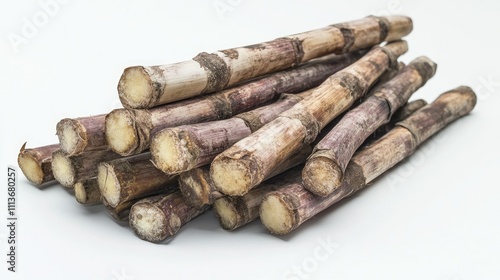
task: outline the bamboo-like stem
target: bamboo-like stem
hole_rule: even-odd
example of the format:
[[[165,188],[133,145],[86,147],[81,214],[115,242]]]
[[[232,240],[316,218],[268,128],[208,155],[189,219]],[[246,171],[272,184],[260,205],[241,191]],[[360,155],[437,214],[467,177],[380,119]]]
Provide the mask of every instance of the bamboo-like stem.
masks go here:
[[[90,151],[74,156],[70,156],[60,149],[52,153],[52,168],[55,179],[63,186],[67,188],[72,188],[76,182],[98,176],[97,175],[97,167],[99,163],[116,159],[122,157],[110,150],[100,150]]]
[[[469,113],[474,107],[476,103],[476,96],[471,88],[462,86],[442,94],[432,103],[417,111],[403,121],[398,123],[394,129],[372,144],[358,151],[352,158],[346,169],[344,180],[342,186],[326,197],[317,196],[306,190],[299,181],[277,192],[271,192],[264,197],[260,210],[260,217],[263,224],[270,232],[277,234],[284,234],[288,233],[315,215],[344,198],[364,188],[378,176],[412,154],[421,143],[453,121]]]
[[[338,56],[328,59],[320,59],[317,63],[312,63],[290,70],[280,72],[261,78],[240,86],[225,90],[221,92],[154,108],[149,110],[136,110],[116,109],[106,116],[105,130],[107,142],[114,151],[124,156],[140,153],[148,148],[153,135],[165,128],[224,119],[262,105],[279,97],[281,93],[292,93],[304,91],[318,85],[332,74],[356,61],[365,51],[361,51]]]
[[[302,175],[305,188],[317,195],[324,196],[328,195],[341,185],[346,166],[354,153],[369,136],[379,127],[389,122],[395,111],[405,104],[414,92],[424,85],[434,75],[437,65],[426,57],[419,57],[413,61],[401,71],[392,79],[384,84],[361,104],[347,113],[340,121],[314,148],[314,152],[306,162]]]
[[[198,208],[188,206],[179,190],[173,193],[160,195],[143,199],[135,203],[130,210],[129,219],[129,223],[134,232],[140,239],[152,242],[160,242],[177,233],[183,225],[187,223],[209,209],[209,206]]]
[[[101,203],[101,196],[98,185],[97,178],[93,176],[93,178],[88,179],[75,183],[74,188],[76,201],[84,205],[95,205]]]
[[[72,118],[66,118],[57,123],[56,129],[60,144],[60,149],[71,156],[80,154],[86,151],[99,150],[106,150],[108,147],[105,136],[105,114],[93,116],[70,119]]]
[[[379,77],[392,65],[397,65],[397,57],[407,51],[406,42],[400,41],[388,44],[383,47],[376,47],[355,63],[331,76],[315,90],[312,94],[248,137],[241,140],[215,158],[211,165],[211,177],[218,190],[228,195],[242,195],[263,181],[266,176],[288,156],[298,150],[304,143],[308,144],[314,141],[321,129],[337,116],[352,105],[354,101],[363,96]]]
[[[284,94],[281,99],[271,104],[237,115],[230,119],[198,124],[188,125],[165,129],[155,135],[151,142],[151,150],[153,162],[157,168],[168,174],[176,174],[190,170],[194,168],[208,164],[219,154],[238,141],[248,136],[253,132],[274,119],[281,113],[290,108],[305,97],[311,94],[312,90],[308,90],[300,94]]]
[[[152,154],[152,158],[157,168],[168,174],[176,174],[181,172],[185,172],[194,168],[208,164],[214,159],[216,155],[228,148],[236,142],[256,131],[264,125],[276,118],[279,114],[293,106],[305,97],[310,95],[315,88],[296,94],[284,94],[281,99],[271,104],[257,108],[253,110],[239,114],[230,119],[198,124],[180,126],[171,128],[166,128],[155,135],[152,140],[150,149]],[[196,177],[202,187],[208,181],[199,177],[205,175],[204,171],[196,171],[183,176],[187,180],[191,180]],[[397,72],[398,68],[392,69],[391,67],[379,80],[379,82],[384,82],[394,76]]]
[[[171,188],[177,188],[177,177],[168,175],[155,168],[152,162],[150,153],[144,153],[139,155],[131,157],[118,159],[100,163],[97,168],[99,173],[97,175],[99,188],[103,199],[109,206],[114,207],[127,201],[137,199],[162,193]]]
[[[193,198],[198,198],[198,201],[202,201],[203,198],[213,197],[214,199],[209,201],[209,205],[213,203],[213,210],[221,225],[221,227],[227,230],[234,230],[243,226],[255,220],[259,217],[259,210],[263,197],[268,193],[272,191],[279,191],[280,189],[288,187],[289,184],[300,183],[302,179],[301,172],[303,165],[300,165],[298,168],[296,167],[276,176],[272,175],[268,177],[272,178],[265,181],[242,196],[226,196],[219,192],[215,187],[209,176],[209,168],[206,166],[192,170],[203,170],[200,173],[203,181],[211,183],[204,185],[206,192],[201,191],[196,195],[192,195],[190,199],[186,198],[187,203],[191,202]],[[333,128],[338,118],[326,126]],[[180,179],[185,174],[191,173],[189,172],[181,174]],[[199,197],[201,193],[204,197]],[[182,183],[181,190],[182,192]]]
[[[26,178],[32,183],[38,186],[47,183],[51,182],[55,180],[52,170],[52,153],[59,149],[59,144],[48,145],[34,148],[26,149],[26,143],[24,143],[21,148],[18,155],[18,164]]]
[[[202,207],[205,205],[211,205],[218,199],[225,196],[217,190],[211,179],[209,172],[209,166],[203,166],[180,174],[179,177],[179,187],[187,203],[194,207]],[[267,179],[271,178],[305,162],[305,161],[312,151],[312,146],[306,145],[296,153],[287,159],[268,175]]]
[[[396,123],[405,119],[418,110],[427,105],[426,101],[422,99],[418,99],[416,100],[410,101],[404,106],[398,109],[393,115],[388,123],[381,126],[364,142],[362,146],[370,143],[378,139],[384,135],[392,129],[396,124]]]
[[[301,180],[300,173],[302,166],[295,168],[289,170],[266,181],[242,196],[224,196],[216,200],[213,204],[213,210],[223,229],[230,230],[234,230],[243,226],[255,220],[259,217],[259,209],[264,195],[272,191],[278,191],[292,183]]]
[[[397,64],[391,64],[389,68],[383,73],[380,76],[377,80],[365,95],[354,101],[352,105],[347,109],[340,114],[326,126],[322,129],[316,138],[313,144],[316,144],[323,138],[327,135],[329,131],[333,129],[337,124],[349,111],[353,109],[357,106],[362,103],[371,96],[383,85],[399,73],[399,71],[403,69],[406,65],[402,62],[398,62]]]
[[[358,20],[329,26],[324,28],[284,37],[271,41],[249,46],[224,50],[210,54],[203,52],[191,60],[168,65],[145,67],[147,66],[137,66],[126,68],[118,84],[119,97],[124,107],[129,108],[149,108],[206,93],[216,92],[228,87],[256,77],[288,68],[309,60],[331,53],[339,54],[370,47],[384,41],[392,41],[397,40],[410,33],[413,26],[410,18],[403,16],[397,16],[377,17],[372,16]]]
[[[289,184],[300,184],[302,179],[301,175],[302,165],[270,179],[250,191],[244,195],[239,197],[235,196],[224,196],[213,187],[213,192],[209,195],[219,194],[213,204],[213,209],[222,227],[227,230],[233,230],[243,226],[255,220],[259,217],[259,211],[260,205],[264,196],[272,191],[278,191],[289,188]],[[425,101],[417,100],[406,105],[398,110],[391,119],[391,123],[384,126],[387,130],[390,126],[393,128],[396,122],[404,119],[417,110],[426,105]],[[208,169],[204,169],[203,173],[208,175]],[[204,178],[208,181],[211,178]]]
[[[398,64],[388,68],[379,78],[375,84],[371,87],[368,93],[356,101],[359,105],[360,104],[371,96],[378,91],[378,89],[384,85],[387,82],[396,76],[401,70],[405,68],[406,64],[402,62],[398,62]],[[357,105],[356,102],[353,106]]]

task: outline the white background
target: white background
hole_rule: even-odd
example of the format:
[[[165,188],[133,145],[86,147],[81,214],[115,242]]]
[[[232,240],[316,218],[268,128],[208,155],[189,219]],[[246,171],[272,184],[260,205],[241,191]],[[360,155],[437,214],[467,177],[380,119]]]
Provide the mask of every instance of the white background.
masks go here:
[[[2,1],[0,32],[1,149],[0,200],[0,279],[148,279],[155,277],[174,279],[202,278],[207,279],[349,279],[500,279],[500,184],[498,179],[500,156],[498,141],[500,113],[500,83],[499,60],[500,9],[496,1],[405,1],[401,0],[355,1],[256,0],[156,1],[123,0],[97,1],[68,0],[48,15],[40,4],[50,1]],[[478,103],[472,114],[453,124],[427,143],[410,159],[391,170],[363,192],[320,215],[285,238],[269,235],[257,221],[233,233],[221,230],[211,211],[185,226],[177,236],[165,244],[152,244],[138,239],[128,227],[115,223],[101,207],[86,208],[76,203],[73,197],[58,185],[41,190],[30,185],[18,169],[18,273],[7,272],[6,183],[6,166],[17,165],[17,151],[26,140],[30,148],[56,142],[55,125],[60,119],[105,113],[119,106],[116,85],[123,69],[131,65],[150,65],[171,63],[190,59],[200,52],[247,45],[374,14],[379,15],[393,13],[412,16],[415,30],[407,38],[411,50],[401,58],[406,62],[425,54],[439,64],[436,76],[413,97],[431,101],[440,93],[460,85],[470,85],[478,95]],[[35,24],[36,30],[23,34],[27,21]],[[328,251],[320,246],[329,241],[336,247]],[[24,39],[16,45],[10,41],[15,35]],[[214,5],[228,8],[218,11]]]

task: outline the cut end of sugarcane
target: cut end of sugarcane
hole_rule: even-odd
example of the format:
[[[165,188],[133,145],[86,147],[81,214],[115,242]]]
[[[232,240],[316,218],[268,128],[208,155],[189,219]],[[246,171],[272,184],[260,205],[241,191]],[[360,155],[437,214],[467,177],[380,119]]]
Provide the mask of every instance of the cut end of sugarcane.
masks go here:
[[[134,150],[138,145],[138,139],[136,134],[135,123],[133,118],[127,110],[119,109],[113,111],[106,116],[105,127],[106,138],[107,142],[111,149],[122,156],[126,156],[132,154]]]
[[[321,156],[313,157],[308,160],[302,172],[302,176],[304,187],[308,190],[316,195],[324,197],[330,194],[335,190],[341,186],[342,181],[343,177],[343,173],[339,166],[332,161],[333,160]]]
[[[97,178],[92,178],[77,182],[74,186],[75,196],[76,201],[84,205],[93,205],[101,203],[101,197],[100,192],[98,186]]]
[[[20,153],[18,157],[18,163],[23,173],[29,181],[36,185],[40,185],[43,183],[44,175],[42,168],[38,160],[31,155],[27,153]]]
[[[52,162],[52,169],[55,179],[63,186],[69,188],[74,186],[75,182],[75,170],[73,164],[68,156],[66,156],[64,152],[60,151],[53,153]]]
[[[71,119],[62,119],[57,125],[57,134],[60,144],[60,149],[67,153],[69,155],[75,155],[81,153],[85,148],[87,144],[87,140],[85,137],[85,128],[78,123]]]
[[[82,182],[78,182],[74,185],[75,197],[76,201],[81,204],[89,204],[89,195],[88,197],[87,191],[83,183]]]
[[[79,182],[75,184],[74,188],[76,201],[82,204],[87,204],[88,198],[85,188],[82,182]]]
[[[130,67],[125,69],[123,73],[119,82],[118,89],[120,101],[125,108],[129,108],[142,109],[151,107],[150,102],[155,99],[154,96],[152,82],[144,67],[138,66]]]
[[[218,219],[221,226],[226,230],[232,230],[236,228],[240,220],[240,217],[237,210],[234,205],[227,198],[223,197],[215,201],[213,205],[213,209]]]
[[[166,173],[172,175],[187,171],[195,167],[191,163],[194,159],[195,156],[190,152],[189,145],[190,141],[185,137],[181,137],[175,130],[165,129],[159,133],[152,139],[150,147],[153,162],[157,168]]]
[[[283,235],[289,233],[294,227],[295,221],[295,217],[291,208],[287,202],[286,202],[277,194],[271,193],[265,196],[260,207],[260,213],[259,213],[261,221],[265,228],[274,234]]]
[[[154,242],[160,242],[168,237],[168,233],[167,228],[171,222],[167,220],[163,212],[158,208],[148,203],[138,203],[131,207],[129,218],[129,223],[132,228],[137,236],[143,240]]]
[[[217,161],[217,157],[212,163],[210,172],[211,178],[217,190],[227,195],[234,196],[241,196],[248,192],[252,187],[252,179],[250,167],[245,164],[242,160],[238,160],[227,158],[222,158]]]
[[[102,196],[105,200],[107,204],[108,204],[112,207],[116,207],[120,202],[121,187],[119,182],[115,174],[111,165],[105,163],[101,163],[98,167],[98,173],[97,178],[100,192]]]

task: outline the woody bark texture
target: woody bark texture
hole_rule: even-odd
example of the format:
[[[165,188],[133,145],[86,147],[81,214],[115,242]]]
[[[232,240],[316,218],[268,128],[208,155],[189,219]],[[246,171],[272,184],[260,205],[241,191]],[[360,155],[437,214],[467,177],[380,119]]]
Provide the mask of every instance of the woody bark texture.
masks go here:
[[[381,47],[373,48],[370,52],[353,64],[331,76],[307,97],[248,137],[241,140],[215,158],[211,165],[211,178],[219,191],[228,195],[242,195],[263,181],[266,176],[287,157],[298,150],[303,145],[312,143],[323,128],[337,116],[352,105],[354,101],[362,97],[380,76],[390,67],[397,64],[396,58],[407,51],[406,42],[400,41]]]
[[[370,143],[378,139],[384,135],[392,129],[396,124],[396,123],[405,119],[418,110],[427,105],[426,101],[422,99],[418,99],[416,100],[410,101],[404,106],[397,110],[393,115],[390,121],[380,127],[366,140],[362,146]]]
[[[114,207],[108,204],[106,200],[101,200],[102,203],[109,214],[116,222],[128,222],[131,208],[134,204],[135,203],[141,199],[137,199],[135,200],[131,200],[121,203]]]
[[[194,207],[201,207],[205,205],[211,205],[216,200],[224,196],[224,195],[217,190],[210,177],[209,166],[204,166],[179,174],[179,183],[180,189],[187,203]],[[272,178],[277,175],[288,170],[298,165],[303,164],[312,151],[312,146],[305,145],[302,149],[288,158],[274,170],[266,179]]]
[[[233,230],[241,227],[259,218],[259,209],[264,196],[272,191],[288,190],[290,184],[296,183],[300,184],[302,179],[301,175],[303,167],[303,165],[293,168],[266,181],[242,196],[223,196],[220,192],[216,191],[214,186],[210,187],[212,191],[206,194],[206,197],[214,197],[213,209],[222,227],[227,230]],[[396,112],[391,120],[395,120],[391,127],[392,129],[398,120],[402,120],[406,118],[414,112],[427,104],[421,100],[417,100],[406,105]],[[208,169],[203,168],[203,175],[206,181],[209,181],[208,174]],[[390,124],[387,124],[384,128],[389,129]],[[185,199],[189,202],[191,200]],[[382,136],[381,134],[377,139]]]
[[[413,61],[393,78],[380,87],[362,103],[347,113],[340,121],[315,147],[313,153],[307,161],[302,174],[304,186],[315,195],[325,196],[331,193],[341,185],[346,166],[354,153],[367,138],[379,127],[389,122],[396,110],[405,104],[412,94],[426,83],[434,75],[437,65],[426,57],[420,57]]]
[[[372,16],[354,21],[331,25],[323,28],[280,38],[271,41],[253,45],[219,51],[211,54],[203,52],[191,60],[168,65],[152,66],[137,66],[126,68],[119,82],[118,87],[119,97],[125,108],[149,108],[206,93],[216,92],[228,87],[256,77],[295,66],[309,60],[332,53],[341,54],[373,46],[381,42],[397,40],[410,33],[413,27],[411,19],[404,16],[393,15],[384,17],[376,17]]]
[[[468,87],[462,86],[442,94],[432,103],[419,110],[403,121],[398,123],[394,129],[372,144],[358,151],[352,158],[347,167],[342,185],[329,195],[325,197],[317,196],[306,190],[300,181],[291,184],[285,189],[267,194],[264,198],[260,210],[260,217],[263,224],[270,232],[277,234],[286,234],[328,207],[364,188],[376,178],[399,162],[411,155],[421,143],[453,121],[469,113],[474,107],[476,103],[476,94]]]
[[[365,51],[361,51],[328,58],[306,64],[295,69],[279,72],[227,90],[207,96],[200,97],[158,107],[148,110],[138,110],[116,109],[106,116],[105,125],[105,130],[107,142],[114,151],[124,156],[139,153],[149,148],[151,138],[158,132],[165,128],[224,119],[262,105],[277,98],[283,93],[294,93],[304,91],[318,85],[332,74],[356,61]]]
[[[210,208],[208,206],[197,208],[192,207],[185,203],[185,202],[179,190],[173,193],[160,195],[143,199],[135,203],[130,210],[129,219],[129,223],[134,232],[140,239],[152,242],[160,242],[176,234],[180,229],[184,225]]]
[[[281,99],[271,104],[237,115],[230,119],[198,124],[188,125],[165,129],[155,135],[151,143],[152,160],[157,168],[168,174],[176,174],[190,170],[194,168],[208,164],[219,154],[238,141],[248,136],[257,130],[265,124],[276,118],[282,112],[290,108],[312,92],[312,89],[300,94],[284,94]]]

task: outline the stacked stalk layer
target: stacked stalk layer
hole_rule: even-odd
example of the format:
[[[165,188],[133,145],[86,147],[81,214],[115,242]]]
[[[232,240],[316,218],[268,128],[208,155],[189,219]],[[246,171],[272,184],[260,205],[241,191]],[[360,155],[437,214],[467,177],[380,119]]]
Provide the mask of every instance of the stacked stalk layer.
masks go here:
[[[313,142],[321,130],[332,120],[352,105],[354,101],[362,97],[383,73],[392,66],[397,65],[397,57],[408,51],[406,42],[400,41],[388,44],[383,47],[376,47],[352,65],[334,74],[318,87],[312,94],[248,137],[241,140],[215,158],[211,165],[211,177],[218,190],[227,195],[242,195],[263,181],[266,176],[287,157],[305,144],[309,144]]]

